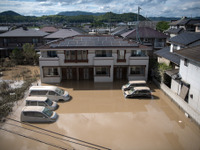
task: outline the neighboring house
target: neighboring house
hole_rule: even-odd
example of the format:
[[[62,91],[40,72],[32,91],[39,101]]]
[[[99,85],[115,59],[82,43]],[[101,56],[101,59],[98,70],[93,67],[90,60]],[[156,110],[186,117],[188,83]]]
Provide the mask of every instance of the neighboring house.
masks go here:
[[[195,25],[196,29],[195,27],[195,32],[200,32],[200,23],[196,23]]]
[[[48,27],[44,27],[39,30],[49,33],[53,33],[57,31],[58,31],[58,29],[54,27],[48,26],[50,27],[46,26]]]
[[[48,33],[38,30],[33,29],[29,29],[25,27],[21,28],[20,28],[10,31],[0,34],[0,49],[2,49],[1,52],[1,57],[8,57],[10,52],[15,48],[22,49],[23,44],[27,43],[34,44],[36,46],[40,46],[44,44],[43,37],[44,39],[44,36],[48,35]]]
[[[59,83],[63,80],[92,80],[95,82],[112,82],[115,80],[125,79],[132,80],[147,80],[148,72],[149,58],[146,51],[152,50],[150,48],[137,43],[124,40],[123,39],[108,35],[94,36],[96,35],[78,35],[76,36],[58,40],[47,44],[38,48],[41,53],[41,57],[39,58],[41,82],[46,83]]]
[[[200,45],[200,33],[190,32],[184,32],[180,34],[179,35],[169,39],[170,47],[166,47],[158,51],[154,52],[158,57],[158,61],[159,63],[163,63],[163,62],[167,64],[167,65],[171,65],[173,69],[174,69],[178,68],[180,63],[179,64],[180,58],[180,57],[175,54],[174,53],[174,52],[179,50],[185,48],[197,45]]]
[[[139,27],[138,30],[134,29],[132,30],[122,34],[121,36],[126,39],[130,39],[136,41],[138,41],[139,38],[139,42],[143,43],[142,44],[150,47],[154,50],[158,50],[166,46],[166,42],[167,36],[165,34],[151,28],[145,27]],[[151,56],[154,54],[148,54]]]
[[[174,21],[169,24],[171,29],[175,29],[182,28],[186,31],[193,32],[195,32],[195,25],[196,23],[200,23],[200,19],[197,19],[184,17],[182,19],[175,21]]]
[[[178,29],[174,28],[171,28],[165,31],[166,35],[169,35],[170,37],[171,38],[176,36],[185,31],[184,30],[183,28],[176,28]]]
[[[67,29],[59,29],[58,31],[48,35],[45,37],[44,38],[46,42],[53,41],[51,40],[63,39],[69,37],[71,37],[76,35],[80,35],[82,34],[70,28]]]
[[[197,19],[184,17],[179,20],[175,21],[174,21],[169,24],[170,26],[170,28],[166,31],[165,32],[169,35],[171,36],[169,37],[173,37],[185,31],[194,32],[195,32],[196,24],[199,23],[200,23],[200,19]]]
[[[173,71],[171,71],[172,75],[172,77],[169,85],[165,86],[165,85],[161,83],[161,89],[162,89],[187,113],[185,114],[189,116],[192,118],[200,125],[200,77],[199,79],[200,71],[200,45],[196,46],[195,46],[182,49],[174,52],[174,53],[180,57],[180,65],[179,70],[175,73],[173,75]]]
[[[9,27],[7,26],[0,26],[0,33],[3,33],[9,31]]]

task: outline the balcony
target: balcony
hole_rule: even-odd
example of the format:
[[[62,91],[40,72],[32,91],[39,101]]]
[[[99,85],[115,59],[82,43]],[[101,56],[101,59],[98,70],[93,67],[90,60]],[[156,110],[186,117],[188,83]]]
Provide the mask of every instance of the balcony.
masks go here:
[[[40,66],[58,66],[59,64],[59,58],[57,57],[42,57],[40,56],[39,58]]]

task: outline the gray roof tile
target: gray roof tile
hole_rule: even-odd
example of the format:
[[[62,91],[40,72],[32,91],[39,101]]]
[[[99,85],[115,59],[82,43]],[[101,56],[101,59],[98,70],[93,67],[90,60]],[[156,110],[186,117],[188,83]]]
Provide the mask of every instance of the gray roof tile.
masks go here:
[[[174,63],[178,65],[180,65],[180,57],[175,54],[170,52],[170,47],[166,47],[162,49],[155,52],[153,53],[159,56],[169,60]]]

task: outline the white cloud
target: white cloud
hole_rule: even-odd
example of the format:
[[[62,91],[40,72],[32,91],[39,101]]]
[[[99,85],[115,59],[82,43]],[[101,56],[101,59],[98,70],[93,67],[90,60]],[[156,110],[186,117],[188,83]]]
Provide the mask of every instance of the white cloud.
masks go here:
[[[200,10],[200,4],[199,0],[189,0],[191,1],[185,0],[139,0],[135,1],[131,0],[95,0],[97,1],[91,0],[32,0],[28,1],[22,0],[8,0],[4,1],[0,1],[0,11],[12,10],[23,15],[34,15],[38,16],[51,14],[49,15],[55,14],[62,11],[74,11],[81,10],[79,11],[102,12],[106,12],[111,11],[116,13],[120,13],[131,12],[137,13],[137,8],[139,5],[142,9],[141,14],[145,16],[167,16],[165,17],[179,16],[177,17],[186,16],[197,15]]]

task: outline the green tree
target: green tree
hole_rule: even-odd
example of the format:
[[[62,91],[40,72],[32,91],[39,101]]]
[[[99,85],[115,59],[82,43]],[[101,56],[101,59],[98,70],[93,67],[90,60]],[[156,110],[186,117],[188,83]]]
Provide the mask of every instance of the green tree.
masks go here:
[[[169,22],[161,21],[157,23],[156,28],[157,30],[162,32],[168,29],[169,27]]]
[[[22,65],[23,63],[24,58],[23,51],[16,48],[12,51],[10,58],[11,57],[12,62],[16,65]]]
[[[26,63],[30,65],[38,64],[38,59],[39,57],[36,53],[35,48],[34,50],[34,45],[27,43],[23,45],[23,52],[25,59]]]

